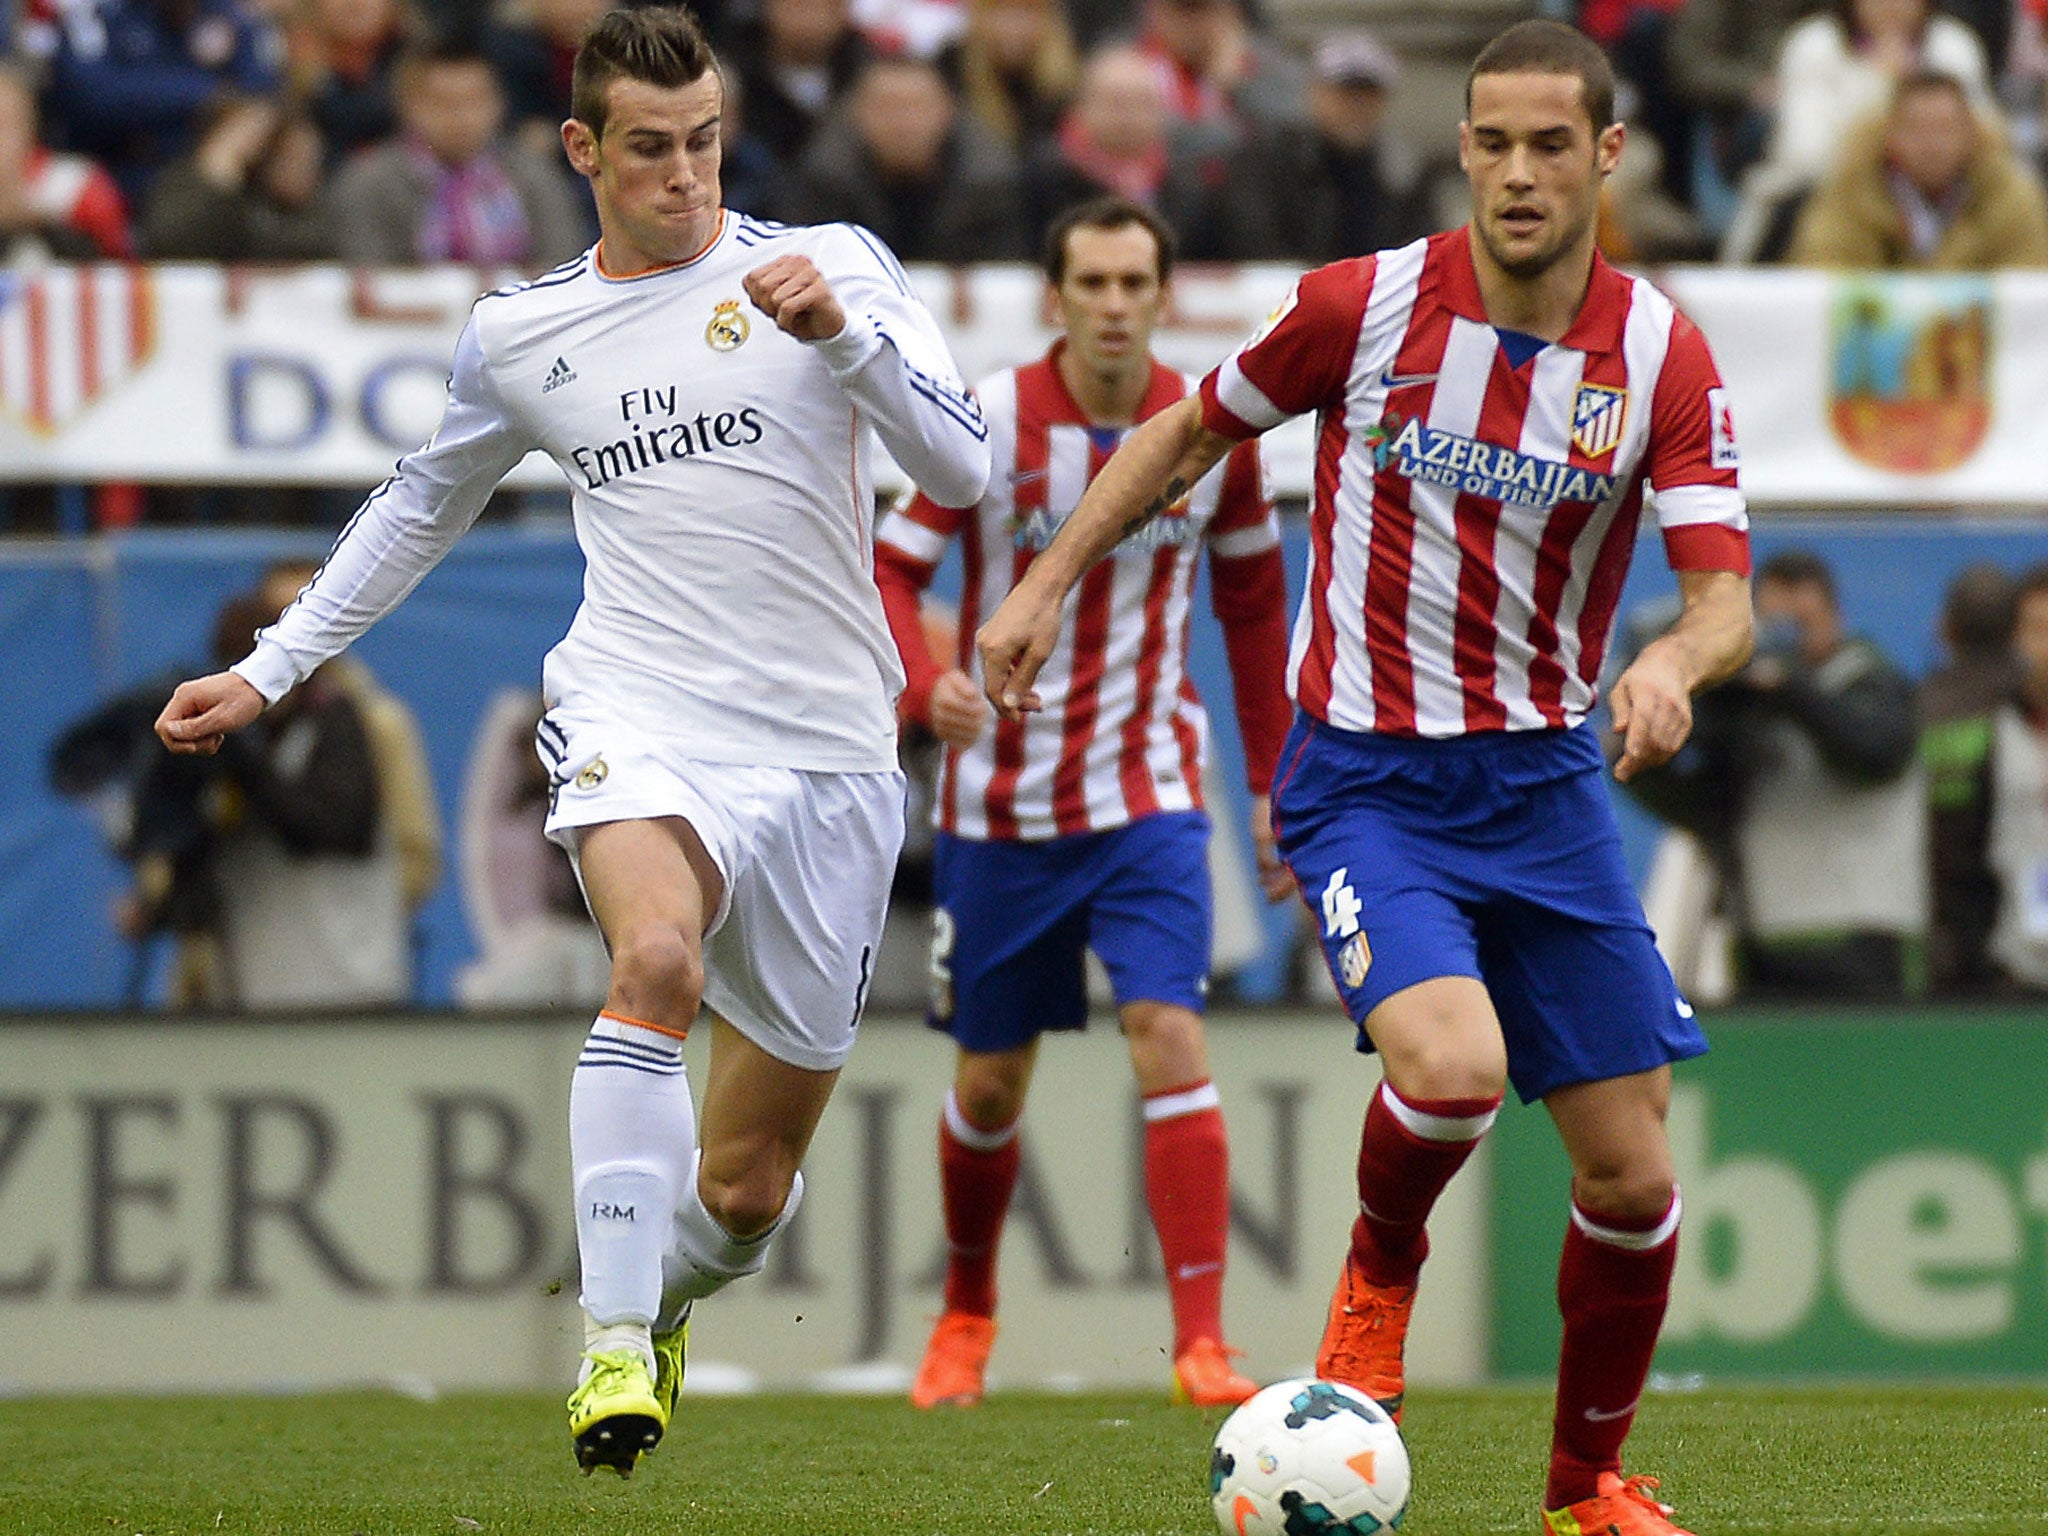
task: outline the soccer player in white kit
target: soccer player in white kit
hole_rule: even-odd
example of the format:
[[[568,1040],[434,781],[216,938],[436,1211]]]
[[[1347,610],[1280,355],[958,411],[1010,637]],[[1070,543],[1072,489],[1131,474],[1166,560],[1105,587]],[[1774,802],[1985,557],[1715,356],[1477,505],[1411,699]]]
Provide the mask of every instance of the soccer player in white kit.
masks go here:
[[[548,834],[570,851],[612,957],[609,991],[572,1078],[569,1122],[587,1347],[568,1415],[579,1465],[628,1472],[666,1429],[681,1381],[685,1324],[693,1302],[758,1269],[801,1195],[800,1164],[855,1036],[904,826],[893,701],[904,679],[870,572],[873,500],[864,442],[871,424],[907,473],[955,505],[975,502],[990,472],[986,430],[936,327],[886,248],[857,227],[768,225],[720,207],[721,76],[695,19],[680,7],[608,12],[578,50],[565,150],[593,188],[602,238],[594,249],[538,279],[479,299],[457,346],[443,423],[361,507],[311,584],[240,664],[180,686],[157,724],[172,751],[208,753],[396,606],[472,522],[498,482],[531,448],[548,452],[569,479],[587,577],[579,613],[546,662],[539,748],[552,776]],[[715,1015],[700,1125],[683,1074],[682,1040],[704,1006]]]

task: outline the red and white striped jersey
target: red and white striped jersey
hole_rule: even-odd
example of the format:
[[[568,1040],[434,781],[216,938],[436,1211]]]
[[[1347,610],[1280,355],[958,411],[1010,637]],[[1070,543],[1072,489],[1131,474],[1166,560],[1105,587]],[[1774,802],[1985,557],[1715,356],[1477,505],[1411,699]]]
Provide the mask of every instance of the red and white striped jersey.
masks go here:
[[[1516,364],[1484,313],[1466,228],[1307,273],[1269,322],[1201,382],[1204,424],[1227,437],[1246,438],[1298,413],[1319,412],[1311,525],[1311,568],[1289,649],[1288,688],[1303,711],[1338,728],[1430,737],[1575,725],[1591,711],[1647,484],[1674,570],[1749,570],[1747,523],[1729,407],[1704,337],[1651,283],[1623,275],[1596,256],[1587,297],[1569,333]]]
[[[934,814],[941,829],[974,839],[1027,840],[1106,830],[1151,813],[1200,807],[1208,722],[1185,668],[1197,546],[1209,547],[1211,596],[1224,628],[1252,792],[1265,793],[1291,714],[1284,694],[1285,599],[1277,520],[1262,488],[1255,443],[1245,443],[1200,481],[1181,504],[1123,541],[1068,593],[1059,643],[1035,682],[1044,707],[1020,723],[994,719],[972,746],[947,750]],[[902,707],[911,718],[926,718],[931,686],[948,663],[981,680],[972,637],[1071,514],[1088,484],[1124,438],[1127,429],[1092,425],[1058,375],[1059,342],[1044,359],[987,378],[976,388],[989,429],[994,471],[983,499],[972,508],[947,508],[920,493],[887,517],[877,531],[877,576],[909,680]],[[917,600],[956,534],[962,542],[963,572],[958,654],[945,664],[928,655],[917,618]],[[1137,419],[1144,420],[1190,393],[1195,380],[1156,363]]]

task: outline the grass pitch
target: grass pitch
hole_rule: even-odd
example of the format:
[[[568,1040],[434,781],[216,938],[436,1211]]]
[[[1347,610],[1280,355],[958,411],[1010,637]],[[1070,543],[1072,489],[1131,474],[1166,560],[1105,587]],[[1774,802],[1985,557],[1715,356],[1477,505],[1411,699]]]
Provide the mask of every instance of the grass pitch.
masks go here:
[[[629,1482],[575,1474],[560,1405],[553,1397],[454,1396],[431,1404],[368,1394],[256,1399],[49,1399],[0,1402],[0,1535],[377,1536],[588,1536],[906,1533],[910,1536],[1213,1536],[1205,1485],[1207,1442],[1223,1414],[1190,1412],[1147,1397],[998,1395],[973,1413],[921,1414],[894,1400],[788,1395],[688,1401],[663,1446]],[[1651,1398],[1630,1441],[1631,1469],[1658,1473],[1683,1525],[1706,1536],[1740,1533],[1966,1533],[1970,1536],[2048,1536],[2048,1388],[1720,1390]],[[1418,1484],[1403,1536],[1484,1536],[1534,1533],[1549,1420],[1546,1391],[1507,1389],[1413,1394],[1407,1426]]]

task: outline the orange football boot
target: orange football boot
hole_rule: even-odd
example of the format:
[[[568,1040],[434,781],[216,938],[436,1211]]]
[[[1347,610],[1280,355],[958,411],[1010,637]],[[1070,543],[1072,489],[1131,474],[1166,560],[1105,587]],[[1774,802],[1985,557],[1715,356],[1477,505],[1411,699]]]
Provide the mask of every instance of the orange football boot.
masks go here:
[[[1218,1340],[1204,1337],[1196,1339],[1174,1361],[1175,1396],[1178,1401],[1200,1407],[1237,1406],[1259,1390],[1258,1384],[1237,1371],[1231,1363],[1231,1357],[1242,1352],[1228,1348]]]
[[[1398,1424],[1401,1418],[1405,1384],[1403,1351],[1417,1286],[1376,1286],[1363,1277],[1354,1258],[1347,1254],[1342,1279],[1332,1299],[1316,1365],[1317,1377],[1353,1387],[1376,1400]]]
[[[937,1320],[911,1390],[911,1401],[916,1407],[927,1409],[939,1406],[972,1407],[980,1402],[984,1394],[984,1371],[998,1329],[993,1318],[949,1310]]]
[[[1613,1472],[1600,1472],[1595,1497],[1572,1504],[1563,1510],[1543,1512],[1544,1536],[1693,1536],[1670,1520],[1673,1510],[1650,1495],[1660,1484],[1654,1476],[1622,1476]]]

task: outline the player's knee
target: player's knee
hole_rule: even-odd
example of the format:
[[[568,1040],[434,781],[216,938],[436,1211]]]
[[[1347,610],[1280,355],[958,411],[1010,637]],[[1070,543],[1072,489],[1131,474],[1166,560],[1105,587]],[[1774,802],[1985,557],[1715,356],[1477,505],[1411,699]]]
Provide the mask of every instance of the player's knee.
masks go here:
[[[956,1074],[954,1097],[961,1115],[975,1130],[987,1132],[1000,1131],[1013,1124],[1022,1113],[1026,1089],[1026,1075],[1001,1063],[969,1062],[963,1063]]]
[[[1483,1050],[1458,1049],[1454,1042],[1441,1042],[1405,1053],[1397,1069],[1389,1066],[1395,1090],[1405,1098],[1443,1100],[1500,1098],[1506,1085],[1506,1059]]]
[[[747,1238],[765,1231],[778,1220],[789,1198],[791,1181],[771,1167],[756,1165],[731,1178],[717,1178],[708,1169],[700,1176],[699,1191],[706,1209],[723,1229],[737,1238]]]
[[[704,975],[701,950],[678,931],[660,926],[647,926],[627,933],[614,941],[611,976],[612,1005],[621,1013],[675,1027],[686,1027],[694,1021],[702,1002]]]
[[[1581,1208],[1602,1215],[1636,1221],[1653,1221],[1669,1210],[1675,1186],[1669,1167],[1656,1163],[1633,1166],[1618,1161],[1585,1167],[1575,1173],[1573,1194]]]

